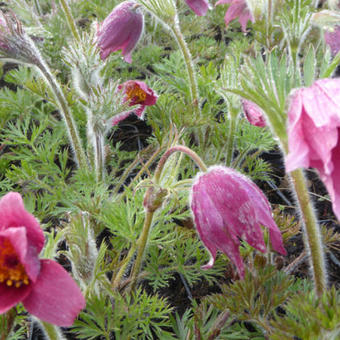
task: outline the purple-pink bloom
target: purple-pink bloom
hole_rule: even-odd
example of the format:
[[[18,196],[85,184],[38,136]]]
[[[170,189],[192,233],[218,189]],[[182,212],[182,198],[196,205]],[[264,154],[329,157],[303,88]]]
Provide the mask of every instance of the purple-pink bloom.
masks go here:
[[[5,313],[17,304],[22,302],[27,311],[42,320],[60,326],[71,326],[75,318],[85,306],[85,300],[79,288],[63,267],[54,261],[46,259],[39,259],[38,255],[42,250],[45,240],[43,232],[34,216],[26,211],[20,194],[12,192],[2,197],[0,201],[0,314]]]
[[[216,4],[216,5],[225,4],[230,4],[230,5],[225,15],[225,23],[227,27],[231,21],[239,17],[238,21],[240,22],[241,26],[243,32],[246,32],[246,27],[249,20],[253,22],[254,22],[254,19],[249,9],[245,0],[219,0]]]
[[[205,16],[209,8],[209,2],[206,0],[185,0],[188,6],[194,11],[196,15],[201,16]]]
[[[131,54],[143,32],[144,20],[143,14],[139,10],[140,5],[133,1],[124,1],[113,9],[113,10],[100,26],[97,33],[98,40],[97,41],[100,51],[101,59],[104,60],[108,57],[110,53],[121,50],[125,60],[129,63],[132,63]]]
[[[244,278],[244,265],[239,251],[240,239],[245,241],[254,248],[262,252],[266,252],[266,247],[262,233],[261,226],[265,226],[269,231],[269,235],[273,249],[283,255],[286,255],[280,231],[273,219],[270,205],[267,199],[260,189],[250,180],[245,176],[230,168],[222,166],[214,166],[209,168],[207,172],[198,174],[191,189],[191,207],[196,227],[202,242],[210,253],[211,257],[209,262],[202,268],[211,268],[215,261],[217,250],[219,250],[226,254],[235,265],[241,278]]]
[[[333,210],[338,219],[340,219],[340,182],[339,178],[340,170],[340,142],[339,138],[340,118],[340,79],[322,79],[314,82],[313,85],[307,88],[300,88],[294,91],[290,99],[290,106],[288,112],[288,134],[289,152],[286,158],[286,167],[287,171],[292,171],[301,167],[311,167],[316,168],[330,195],[333,206]]]
[[[324,36],[326,44],[330,46],[330,49],[333,56],[337,54],[339,52],[340,48],[340,26],[336,26],[334,29],[334,31],[325,31]]]
[[[250,124],[251,124],[258,127],[265,127],[266,125],[265,117],[263,112],[261,108],[256,104],[248,100],[243,99],[242,102],[243,111],[244,111],[246,117]]]
[[[144,114],[146,106],[150,106],[156,104],[157,99],[158,97],[151,88],[150,88],[142,81],[134,80],[130,80],[118,86],[118,89],[124,92],[125,96],[124,98],[124,102],[129,102],[129,106],[140,105],[134,112],[140,119],[143,119]],[[118,115],[113,118],[112,125],[116,125],[130,115],[133,111],[129,111]]]

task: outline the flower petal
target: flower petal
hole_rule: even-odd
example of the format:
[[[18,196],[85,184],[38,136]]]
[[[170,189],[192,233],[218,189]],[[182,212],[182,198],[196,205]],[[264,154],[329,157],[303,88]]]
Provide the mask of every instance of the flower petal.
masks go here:
[[[1,198],[0,203],[0,231],[4,230],[8,228],[25,227],[27,232],[28,243],[35,247],[38,254],[42,249],[45,241],[43,232],[38,222],[35,217],[26,211],[20,193],[10,192]]]
[[[41,270],[37,281],[34,285],[32,290],[29,296],[23,300],[23,303],[28,312],[42,320],[59,326],[67,327],[71,326],[79,313],[85,306],[85,300],[79,288],[75,282],[62,266],[51,260],[41,260]]]
[[[28,296],[32,288],[32,285],[22,285],[21,287],[17,288],[12,286],[10,287],[8,286],[4,283],[0,283],[0,314],[2,314],[6,312],[19,303],[27,296]]]

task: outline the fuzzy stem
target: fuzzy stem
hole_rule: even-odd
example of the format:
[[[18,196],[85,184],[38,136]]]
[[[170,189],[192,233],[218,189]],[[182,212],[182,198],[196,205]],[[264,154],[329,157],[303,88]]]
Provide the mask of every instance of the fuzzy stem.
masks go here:
[[[82,146],[80,138],[78,134],[77,128],[73,118],[67,102],[61,89],[57,81],[54,77],[46,64],[41,60],[37,66],[43,77],[49,85],[55,97],[59,107],[61,113],[64,119],[67,129],[72,147],[75,157],[76,162],[80,168],[85,169],[87,166],[87,162],[84,150]]]
[[[189,148],[185,146],[179,145],[172,147],[165,152],[161,158],[159,162],[155,171],[154,180],[155,183],[158,184],[160,179],[161,174],[167,160],[170,156],[172,154],[175,152],[182,152],[188,155],[199,167],[201,171],[205,172],[207,171],[207,167],[206,166],[200,157],[194,151]]]
[[[235,132],[237,127],[238,119],[238,113],[234,114],[236,113],[231,112],[230,118],[230,122],[227,139],[226,148],[227,146],[226,155],[226,165],[229,166],[231,165],[234,148],[233,149],[235,137]]]
[[[339,51],[334,58],[331,63],[322,75],[322,78],[326,78],[330,77],[336,68],[340,63],[340,51]]]
[[[147,242],[150,229],[152,222],[154,211],[148,211],[147,209],[146,213],[143,227],[142,232],[137,242],[137,253],[135,262],[130,276],[131,278],[130,291],[134,290],[137,282],[137,278],[141,267]]]
[[[95,145],[93,146],[94,150],[95,166],[95,170],[98,183],[104,179],[105,157],[104,138],[103,134],[99,133],[95,133],[94,139],[94,143]]]
[[[136,245],[132,245],[125,259],[123,264],[120,268],[117,274],[114,278],[111,285],[113,289],[117,289],[123,276],[126,271],[126,269],[132,258],[136,250]]]
[[[194,111],[197,116],[201,116],[200,104],[197,81],[192,58],[190,51],[186,43],[179,26],[178,23],[176,23],[170,27],[170,28],[174,36],[183,55],[186,66],[189,79],[190,87],[190,92],[192,104],[194,107]]]
[[[311,260],[313,277],[317,294],[320,296],[327,290],[327,280],[324,256],[324,252],[322,246],[322,239],[319,231],[319,227],[317,221],[309,196],[304,175],[301,169],[298,169],[291,172],[291,176],[296,193],[302,215],[303,221],[305,227],[306,241],[307,241]]]
[[[58,327],[46,322],[40,321],[40,323],[49,340],[63,340],[65,339],[60,332],[60,331]]]
[[[76,41],[80,42],[80,36],[77,29],[76,25],[69,6],[68,5],[66,0],[60,0],[61,5],[65,14],[67,21],[67,22]]]

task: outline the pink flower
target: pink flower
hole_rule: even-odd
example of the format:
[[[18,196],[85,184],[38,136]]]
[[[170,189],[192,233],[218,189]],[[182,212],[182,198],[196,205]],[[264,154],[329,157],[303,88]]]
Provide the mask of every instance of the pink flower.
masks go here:
[[[326,44],[330,46],[330,49],[333,56],[337,54],[339,52],[340,48],[340,26],[336,26],[334,29],[334,31],[326,31],[324,34]]]
[[[239,21],[241,25],[242,31],[244,32],[246,31],[246,27],[249,20],[253,22],[254,22],[254,19],[250,12],[246,2],[245,0],[219,0],[216,4],[216,5],[225,4],[231,4],[228,9],[225,15],[225,23],[228,28],[229,23],[236,18],[239,17]]]
[[[292,171],[301,167],[312,167],[317,169],[323,182],[327,188],[333,203],[333,210],[338,219],[340,219],[340,182],[339,178],[340,170],[340,141],[339,137],[340,119],[340,79],[323,79],[314,82],[312,86],[295,90],[291,96],[288,114],[288,132],[289,152],[286,158],[286,167],[287,171]]]
[[[265,226],[269,230],[269,234],[273,249],[285,256],[286,252],[283,246],[281,234],[279,229],[272,218],[271,208],[267,199],[258,187],[245,176],[232,169],[221,166],[214,166],[209,168],[207,173],[199,173],[194,182],[191,192],[191,207],[193,214],[196,227],[201,239],[211,256],[210,261],[202,268],[211,268],[215,261],[217,250],[221,251],[227,255],[237,268],[241,278],[244,278],[244,265],[239,251],[240,239],[242,239],[261,252],[266,252],[266,247],[261,229],[261,225]]]
[[[206,0],[185,0],[188,6],[194,11],[196,15],[201,16],[205,16],[209,8],[209,2]]]
[[[144,23],[144,18],[142,14],[139,10],[140,5],[133,1],[124,1],[113,9],[109,16],[105,19],[99,28],[97,33],[98,39],[98,45],[101,51],[101,59],[104,60],[108,57],[110,53],[121,50],[125,60],[129,63],[132,61],[131,54],[142,34]]]
[[[256,104],[248,100],[242,100],[242,104],[245,115],[248,121],[253,125],[259,127],[265,127],[266,125],[264,114],[261,108]]]
[[[5,313],[21,301],[27,311],[42,320],[60,326],[71,326],[75,318],[85,306],[85,300],[77,285],[63,267],[54,261],[46,259],[39,259],[38,255],[41,251],[45,241],[43,232],[35,218],[25,210],[20,194],[11,192],[0,199],[0,314]]]
[[[150,106],[155,104],[158,97],[151,88],[150,88],[142,81],[134,80],[130,80],[118,86],[118,89],[124,91],[125,95],[126,95],[124,99],[125,102],[129,101],[129,106],[139,105],[139,107],[134,113],[142,120],[146,106]],[[132,113],[132,111],[128,111],[114,117],[112,124],[114,126],[127,117]]]

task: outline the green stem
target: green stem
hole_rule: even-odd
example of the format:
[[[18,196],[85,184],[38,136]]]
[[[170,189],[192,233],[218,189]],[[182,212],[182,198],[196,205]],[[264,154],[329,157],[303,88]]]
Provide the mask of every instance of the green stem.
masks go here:
[[[205,172],[207,171],[207,167],[206,166],[202,160],[194,151],[187,147],[181,145],[177,145],[172,147],[165,152],[161,158],[159,162],[155,171],[154,180],[155,184],[158,184],[160,179],[161,174],[167,160],[170,156],[172,154],[175,152],[182,152],[188,155],[199,167],[201,171]]]
[[[170,27],[171,30],[174,35],[180,49],[183,55],[186,66],[189,79],[190,87],[190,92],[192,104],[194,107],[194,111],[197,116],[201,116],[200,103],[198,92],[198,88],[197,81],[191,54],[180,29],[179,25],[176,23]]]
[[[69,6],[68,5],[66,0],[60,0],[61,5],[65,14],[67,21],[67,22],[76,41],[80,42],[80,36],[76,27],[75,22],[73,17]]]
[[[134,290],[137,282],[138,274],[139,274],[147,242],[150,228],[152,224],[153,214],[154,216],[154,211],[146,211],[146,213],[143,227],[142,232],[137,242],[137,253],[135,262],[132,271],[130,278],[131,277],[130,291]]]
[[[75,157],[76,162],[80,168],[84,169],[87,168],[87,162],[84,150],[82,146],[80,138],[78,134],[77,128],[73,118],[67,102],[61,89],[57,81],[52,74],[45,62],[41,60],[37,66],[41,73],[43,77],[49,85],[55,97],[59,107],[61,113],[64,119],[67,129],[72,147]]]
[[[53,325],[46,322],[40,321],[41,325],[49,339],[50,340],[60,340],[64,339],[58,327]]]
[[[322,241],[317,220],[310,199],[308,192],[304,175],[301,169],[298,169],[291,172],[292,181],[296,192],[299,205],[300,208],[305,229],[306,240],[310,254],[311,264],[314,282],[317,294],[320,296],[327,290],[327,280],[323,248],[322,245]]]
[[[226,165],[229,166],[231,165],[234,148],[235,133],[237,126],[238,118],[238,114],[234,114],[232,111],[230,117],[230,122],[227,139],[226,148],[227,146],[226,155]]]
[[[136,250],[136,244],[132,245],[125,259],[124,258],[124,262],[120,268],[117,274],[114,278],[111,285],[113,289],[117,289],[118,288],[120,283],[123,276],[126,271],[126,269],[132,258]]]

